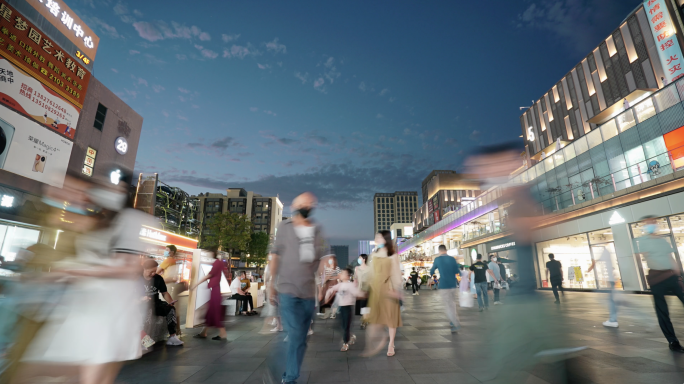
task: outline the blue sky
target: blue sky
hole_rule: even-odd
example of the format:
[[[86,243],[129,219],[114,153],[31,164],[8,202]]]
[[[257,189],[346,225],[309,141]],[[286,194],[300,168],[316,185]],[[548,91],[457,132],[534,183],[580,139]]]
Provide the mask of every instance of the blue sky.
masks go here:
[[[475,145],[520,139],[519,106],[529,106],[613,30],[640,1],[614,0],[510,1],[247,1],[129,1],[70,0],[69,4],[101,38],[94,75],[145,118],[135,171],[159,172],[161,180],[192,193],[225,191],[225,187],[241,187],[266,195],[278,194],[286,205],[301,191],[310,190],[317,194],[323,207],[316,213],[334,244],[349,244],[353,255],[358,240],[372,238],[372,197],[375,192],[420,191],[420,181],[433,169],[458,169],[463,158]]]

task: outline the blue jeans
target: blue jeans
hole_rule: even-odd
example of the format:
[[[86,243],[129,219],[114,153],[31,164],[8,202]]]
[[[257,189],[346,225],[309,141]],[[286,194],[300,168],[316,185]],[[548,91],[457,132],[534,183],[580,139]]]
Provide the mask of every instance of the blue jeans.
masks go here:
[[[297,380],[300,375],[300,370],[307,346],[307,333],[309,329],[315,308],[315,301],[313,298],[309,299],[304,299],[285,294],[279,294],[279,307],[282,324],[288,336],[284,353],[278,352],[276,347],[276,353],[273,357],[271,363],[276,363],[283,360],[283,356],[285,356],[285,371],[282,376],[283,382],[293,382]]]
[[[488,286],[487,282],[483,282],[479,283],[475,283],[475,287],[476,289],[479,308],[487,307],[489,306],[488,299]],[[484,304],[483,302],[484,299]]]
[[[611,287],[608,299],[609,301],[609,308],[610,314],[609,321],[613,322],[617,322],[617,306],[615,300],[615,284],[614,282],[610,282]]]

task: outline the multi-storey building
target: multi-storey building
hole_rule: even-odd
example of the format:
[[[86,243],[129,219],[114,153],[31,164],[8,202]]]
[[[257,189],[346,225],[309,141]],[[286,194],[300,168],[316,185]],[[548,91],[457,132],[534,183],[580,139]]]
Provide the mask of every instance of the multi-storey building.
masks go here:
[[[413,215],[412,220],[415,233],[421,232],[442,219],[444,215],[459,208],[463,202],[471,201],[480,194],[479,183],[474,181],[465,179],[462,175],[454,171],[446,170],[434,170],[422,181],[423,204]]]
[[[252,228],[254,232],[264,232],[273,237],[275,234],[275,229],[282,219],[283,205],[278,197],[266,197],[241,188],[228,188],[226,194],[214,193],[202,193],[197,196],[191,196],[198,201],[197,215],[196,215],[202,235],[206,235],[208,220],[218,213],[223,213],[227,212],[236,213],[247,216],[252,223]]]
[[[398,191],[393,193],[376,193],[373,200],[374,218],[374,233],[378,233],[381,230],[389,230],[391,225],[397,222],[405,223],[410,222],[417,205],[417,192]]]
[[[359,254],[365,254],[367,255],[372,254],[371,253],[374,248],[374,244],[375,246],[374,240],[360,240],[359,243]]]
[[[196,199],[190,197],[188,193],[177,187],[170,186],[160,181],[157,173],[149,174],[140,173],[138,177],[138,181],[136,189],[136,197],[134,203],[135,208],[148,213],[154,216],[159,220],[159,224],[162,229],[169,232],[196,239],[199,234],[199,223],[196,218],[198,206]]]
[[[658,218],[657,234],[673,244],[673,260],[681,269],[684,259],[684,85],[681,45],[683,41],[681,15],[667,0],[649,0],[628,15],[614,31],[524,113],[521,120],[529,161],[512,175],[510,183],[527,187],[538,202],[537,210],[543,217],[535,227],[515,229],[528,232],[532,241],[538,289],[548,289],[545,265],[551,252],[563,264],[564,286],[569,289],[584,290],[610,289],[614,277],[617,290],[648,291],[648,268],[640,252],[640,241],[645,235],[643,218],[650,214]],[[403,259],[431,259],[440,243],[459,252],[452,252],[469,264],[473,254],[492,254],[514,261],[517,257],[517,247],[512,228],[507,225],[508,207],[516,202],[508,200],[503,188],[491,188],[441,220],[439,225],[432,226],[398,247]],[[586,271],[607,250],[616,268],[612,272],[600,261],[590,273]],[[506,263],[509,273],[516,273],[517,263]]]

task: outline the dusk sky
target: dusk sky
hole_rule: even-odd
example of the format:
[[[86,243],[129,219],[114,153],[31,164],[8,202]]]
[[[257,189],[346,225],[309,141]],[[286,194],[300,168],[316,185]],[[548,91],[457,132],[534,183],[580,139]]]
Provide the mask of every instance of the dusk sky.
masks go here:
[[[227,187],[240,187],[270,196],[278,194],[287,207],[296,194],[310,189],[320,198],[321,208],[315,213],[333,244],[350,244],[350,260],[355,254],[358,240],[373,238],[372,196],[375,192],[419,191],[422,179],[433,169],[458,169],[463,158],[476,145],[520,139],[519,108],[539,98],[616,27],[640,0],[489,1],[152,1],[124,2],[89,0],[72,0],[67,3],[101,38],[93,74],[145,118],[135,172],[158,172],[162,181],[196,195],[201,192],[224,192]]]

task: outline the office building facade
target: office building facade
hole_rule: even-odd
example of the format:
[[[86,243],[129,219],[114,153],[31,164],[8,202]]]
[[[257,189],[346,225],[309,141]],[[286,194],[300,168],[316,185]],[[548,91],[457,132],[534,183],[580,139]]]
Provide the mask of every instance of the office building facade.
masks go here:
[[[375,193],[373,200],[374,224],[374,234],[382,230],[390,230],[391,225],[398,222],[411,222],[411,219],[416,209],[418,197],[417,192],[403,191],[399,191],[392,193]]]

